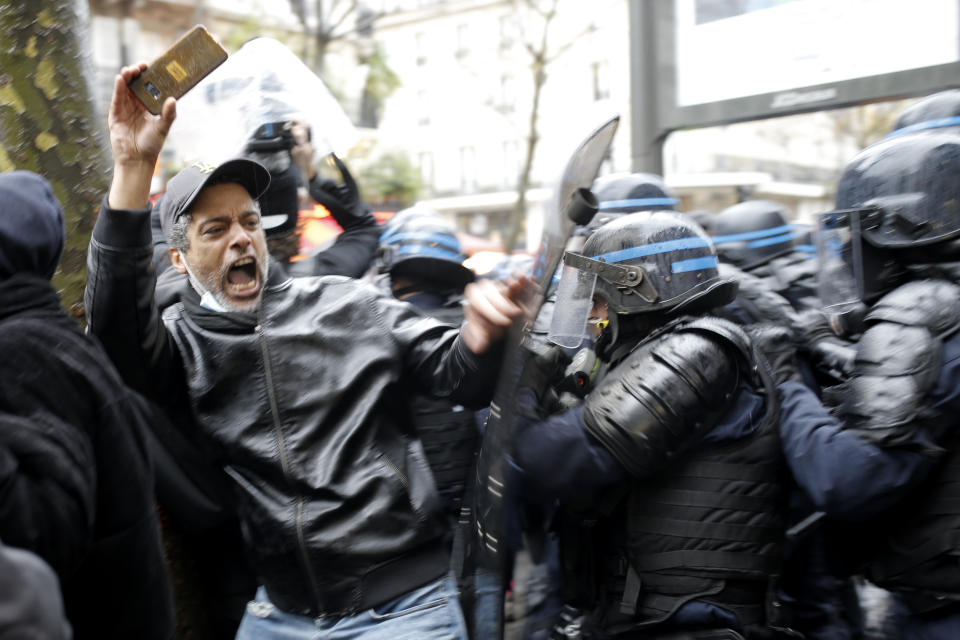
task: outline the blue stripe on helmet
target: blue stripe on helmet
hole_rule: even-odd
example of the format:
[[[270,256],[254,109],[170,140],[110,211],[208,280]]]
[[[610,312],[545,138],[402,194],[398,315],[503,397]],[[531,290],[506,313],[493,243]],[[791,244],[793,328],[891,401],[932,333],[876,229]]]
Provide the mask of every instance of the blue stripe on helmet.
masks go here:
[[[913,132],[951,126],[960,126],[960,116],[939,118],[918,122],[895,130],[886,135],[886,139]]]
[[[705,269],[714,268],[718,267],[718,259],[714,256],[708,256],[680,261],[672,263],[671,270],[674,273],[683,273]]]
[[[792,225],[784,225],[782,226],[769,228],[756,231],[720,236],[715,236],[712,238],[714,245],[752,240],[790,232]]]
[[[644,245],[611,252],[592,257],[594,260],[615,263],[640,257],[680,250],[710,247],[709,241],[699,237],[687,237]]]
[[[399,247],[397,253],[402,255],[428,257],[441,259],[449,261],[463,262],[466,258],[464,254],[441,247],[416,244]]]
[[[674,198],[667,198],[662,197],[658,198],[641,198],[603,201],[599,203],[599,210],[615,209],[620,208],[640,208],[644,206],[673,206],[678,204],[678,200]]]
[[[410,231],[412,232],[400,232],[390,235],[386,241],[389,244],[396,244],[405,241],[420,244],[435,244],[442,245],[459,253],[461,249],[459,241],[451,236],[439,233]]]
[[[816,253],[818,248],[814,245],[804,244],[800,244],[793,247],[798,251],[806,253]]]
[[[756,248],[773,245],[792,242],[794,234],[790,233],[785,234],[774,237],[757,240],[747,243],[747,248]]]

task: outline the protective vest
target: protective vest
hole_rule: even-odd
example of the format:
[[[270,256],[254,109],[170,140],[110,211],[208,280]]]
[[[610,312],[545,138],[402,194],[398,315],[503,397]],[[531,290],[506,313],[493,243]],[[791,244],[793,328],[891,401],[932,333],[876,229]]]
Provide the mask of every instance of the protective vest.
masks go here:
[[[769,579],[779,571],[785,522],[784,468],[776,422],[768,422],[750,436],[723,447],[693,452],[650,482],[638,482],[630,492],[627,509],[628,557],[640,583],[635,602],[636,619],[653,625],[666,619],[685,603],[695,599],[716,604],[735,613],[743,625],[763,624]],[[623,606],[633,603],[628,587]]]
[[[634,620],[628,627],[637,629],[662,623],[690,600],[713,603],[735,613],[744,626],[764,625],[769,583],[780,567],[785,526],[785,470],[777,426],[778,412],[773,383],[746,335],[734,325],[714,318],[703,318],[678,325],[671,333],[695,333],[722,347],[720,357],[728,358],[739,375],[748,378],[767,395],[767,414],[751,435],[723,445],[681,450],[657,473],[647,478],[637,477],[630,485],[625,503],[626,551],[627,561],[625,585],[618,610]],[[731,407],[729,394],[723,402],[724,412],[715,414],[699,433],[707,433]],[[619,367],[634,367],[642,347],[610,373],[615,376]],[[720,381],[712,381],[712,386],[720,386]],[[686,384],[678,378],[676,385]]]
[[[896,446],[917,428],[923,427],[945,451],[934,470],[918,489],[870,529],[885,532],[880,548],[867,565],[864,573],[879,586],[899,593],[914,612],[920,613],[960,602],[960,439],[957,435],[957,416],[939,414],[930,405],[929,394],[940,376],[943,340],[956,333],[960,323],[960,288],[947,282],[930,280],[907,283],[882,298],[865,317],[868,327],[858,345],[855,372],[850,383],[847,423],[863,437],[882,446]]]
[[[912,611],[921,613],[960,602],[960,439],[955,439],[947,445],[949,449],[932,474],[887,520],[887,533],[882,549],[867,565],[864,573],[875,584],[900,594]]]

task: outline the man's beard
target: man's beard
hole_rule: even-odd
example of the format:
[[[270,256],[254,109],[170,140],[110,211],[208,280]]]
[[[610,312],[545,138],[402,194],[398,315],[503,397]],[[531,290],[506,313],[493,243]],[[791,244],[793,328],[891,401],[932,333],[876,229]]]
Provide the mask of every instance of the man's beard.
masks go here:
[[[206,305],[217,311],[242,312],[252,312],[258,309],[267,277],[269,259],[257,257],[256,263],[260,281],[260,291],[256,297],[244,303],[238,303],[232,300],[225,294],[223,287],[230,265],[223,266],[216,272],[208,273],[198,277],[184,259],[190,282],[195,291],[201,296],[201,304],[205,303],[206,297],[212,298],[214,305]]]

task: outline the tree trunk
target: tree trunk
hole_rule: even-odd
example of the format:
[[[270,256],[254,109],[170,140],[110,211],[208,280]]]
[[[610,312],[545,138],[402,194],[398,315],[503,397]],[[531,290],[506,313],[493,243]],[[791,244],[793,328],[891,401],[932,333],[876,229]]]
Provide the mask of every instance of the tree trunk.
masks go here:
[[[64,305],[71,313],[82,316],[82,295],[85,279],[85,259],[89,237],[101,199],[108,188],[109,178],[108,150],[101,123],[92,100],[92,65],[83,44],[89,42],[88,29],[89,16],[86,0],[0,0],[0,37],[5,43],[0,49],[0,171],[23,169],[36,172],[49,180],[64,209],[67,229],[67,242],[54,283],[61,292]]]
[[[529,187],[535,153],[539,138],[538,129],[539,104],[543,86],[546,80],[546,74],[539,63],[534,73],[533,98],[529,121],[529,130],[527,138],[526,155],[523,169],[518,180],[517,191],[517,201],[511,217],[507,235],[504,240],[505,252],[510,253],[518,248],[517,243],[523,231],[527,210],[526,194]]]

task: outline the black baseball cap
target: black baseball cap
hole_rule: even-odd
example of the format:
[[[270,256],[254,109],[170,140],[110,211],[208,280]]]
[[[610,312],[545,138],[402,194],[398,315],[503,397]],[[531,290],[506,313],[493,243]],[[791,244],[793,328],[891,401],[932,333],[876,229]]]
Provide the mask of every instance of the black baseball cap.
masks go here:
[[[165,191],[157,204],[161,227],[165,236],[169,241],[169,234],[174,222],[190,208],[205,187],[223,183],[235,183],[243,186],[255,201],[267,190],[270,183],[270,174],[264,166],[248,158],[237,158],[229,160],[218,166],[201,163],[195,163],[183,169],[168,181]]]
[[[271,171],[271,180],[268,188],[263,193],[259,199],[261,211],[261,224],[268,238],[281,236],[289,233],[295,229],[297,225],[299,212],[299,197],[298,190],[301,180],[301,173],[296,166],[291,164],[285,171]]]

